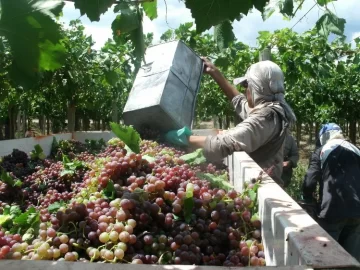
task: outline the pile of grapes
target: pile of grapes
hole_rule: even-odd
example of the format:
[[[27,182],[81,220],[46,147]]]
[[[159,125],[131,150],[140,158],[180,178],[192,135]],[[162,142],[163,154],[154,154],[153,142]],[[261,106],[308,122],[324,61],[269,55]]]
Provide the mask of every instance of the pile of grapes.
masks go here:
[[[255,179],[241,194],[230,188],[223,189],[202,178],[199,173],[216,176],[223,175],[227,171],[210,164],[199,166],[193,166],[186,163],[181,158],[183,151],[151,141],[142,141],[140,154],[128,153],[123,142],[112,139],[112,143],[92,158],[86,158],[86,169],[82,168],[69,175],[61,176],[65,166],[59,162],[47,160],[33,174],[29,174],[21,187],[23,194],[20,204],[26,205],[28,212],[19,214],[28,218],[26,224],[31,223],[31,227],[22,227],[22,219],[8,216],[8,220],[0,226],[0,259],[29,260],[45,260],[145,264],[168,264],[230,266],[265,266],[264,248],[261,242],[261,224],[256,213],[257,209],[256,193],[258,185]],[[5,205],[9,208],[10,202],[2,201],[0,205]],[[75,160],[85,154],[73,154]],[[12,231],[12,227],[16,227],[17,231]]]
[[[12,153],[2,158],[0,164],[0,170],[4,170],[6,172],[10,172],[14,177],[21,178],[33,172],[34,168],[37,164],[36,163],[31,161],[26,153],[17,149],[14,149]]]

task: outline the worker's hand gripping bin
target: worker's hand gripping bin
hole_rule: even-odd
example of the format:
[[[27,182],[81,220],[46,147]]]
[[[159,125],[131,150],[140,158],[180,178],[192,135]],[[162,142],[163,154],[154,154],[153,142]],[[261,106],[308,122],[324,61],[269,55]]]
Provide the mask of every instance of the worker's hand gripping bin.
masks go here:
[[[148,127],[165,132],[167,131],[181,128],[185,126],[192,127],[196,102],[196,98],[200,85],[203,69],[203,64],[201,58],[197,55],[181,41],[174,41],[150,47],[146,50],[145,63],[140,69],[138,73],[123,112],[124,121],[126,125],[132,125],[137,129],[144,127]]]

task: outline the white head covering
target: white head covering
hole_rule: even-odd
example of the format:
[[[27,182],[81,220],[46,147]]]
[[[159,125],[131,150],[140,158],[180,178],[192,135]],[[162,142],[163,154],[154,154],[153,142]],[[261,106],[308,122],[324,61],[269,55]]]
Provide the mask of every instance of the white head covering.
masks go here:
[[[262,61],[255,64],[251,65],[247,72],[245,76],[234,80],[234,84],[240,84],[246,81],[251,92],[253,101],[255,106],[264,103],[269,102],[273,102],[277,101],[281,106],[284,109],[285,115],[291,125],[296,121],[296,117],[293,111],[284,98],[285,91],[284,82],[284,75],[279,66],[271,61]]]
[[[343,138],[341,127],[334,123],[326,123],[328,124],[324,124],[319,132],[319,137],[321,145],[325,145],[328,141],[337,138]]]

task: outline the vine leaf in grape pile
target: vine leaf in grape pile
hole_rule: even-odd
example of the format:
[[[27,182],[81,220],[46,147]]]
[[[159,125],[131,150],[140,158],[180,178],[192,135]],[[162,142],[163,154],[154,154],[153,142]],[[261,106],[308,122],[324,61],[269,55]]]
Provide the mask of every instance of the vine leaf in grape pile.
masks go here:
[[[253,201],[257,200],[256,199],[257,194],[256,193],[254,190],[249,190],[248,192],[249,198]]]
[[[126,144],[133,152],[138,153],[140,152],[140,145],[141,139],[139,134],[132,126],[128,126],[122,125],[112,122],[110,124],[112,130],[114,134]]]
[[[110,180],[107,185],[103,190],[104,195],[109,199],[113,200],[115,197],[115,193],[116,193],[113,181],[111,180]]]
[[[30,155],[31,159],[37,159],[44,160],[46,157],[41,146],[38,144],[34,146],[34,150],[30,152]]]
[[[35,230],[39,227],[40,221],[40,214],[36,210],[34,207],[29,208],[26,212],[22,213],[20,209],[16,206],[12,206],[9,210],[4,211],[4,215],[0,215],[0,220],[5,220],[6,219],[5,223],[1,224],[4,229],[8,230],[12,233],[19,233],[23,234],[29,230],[31,228]],[[6,216],[5,218],[3,217]]]
[[[215,175],[208,173],[199,173],[199,172],[195,175],[200,179],[201,179],[209,181],[211,184],[212,188],[219,188],[223,189],[227,191],[233,190],[235,188],[227,181],[228,177],[227,173],[226,173],[222,175]]]
[[[1,0],[1,4],[0,35],[6,38],[10,45],[13,59],[11,70],[11,76],[15,81],[24,86],[32,86],[38,77],[39,72],[46,70],[54,70],[61,67],[64,62],[66,50],[60,41],[62,37],[59,24],[55,22],[54,18],[59,15],[65,2],[58,0],[17,0],[15,1]]]
[[[66,206],[66,203],[63,201],[58,201],[60,202],[56,202],[50,205],[49,204],[48,211],[51,213],[57,212],[61,207]]]
[[[85,15],[85,13],[90,20],[91,21],[99,21],[100,19],[100,15],[105,13],[112,5],[114,2],[114,0],[75,0],[75,8],[80,10],[81,15]]]
[[[193,152],[188,154],[185,154],[179,158],[183,160],[190,165],[198,165],[202,164],[206,162],[206,159],[203,154],[203,149],[200,148]]]
[[[1,226],[11,219],[10,215],[0,215],[0,226]]]
[[[16,181],[11,177],[9,173],[2,169],[1,172],[0,180],[5,183],[12,187],[16,187],[14,186],[20,187],[22,185],[22,181],[21,181],[17,179],[16,180]]]
[[[142,159],[144,159],[148,161],[150,163],[156,162],[154,161],[157,160],[153,157],[148,155],[144,155],[143,157],[142,155]]]
[[[79,169],[85,167],[83,162],[82,162],[78,160],[71,161],[68,157],[69,156],[63,155],[63,161],[64,170],[61,171],[60,176],[62,177],[66,175],[73,175],[77,169]]]
[[[7,205],[4,209],[3,213],[4,214],[0,215],[0,226],[6,226],[7,222],[11,221],[13,219],[17,216],[21,214],[22,213],[19,207],[17,206],[11,206]]]

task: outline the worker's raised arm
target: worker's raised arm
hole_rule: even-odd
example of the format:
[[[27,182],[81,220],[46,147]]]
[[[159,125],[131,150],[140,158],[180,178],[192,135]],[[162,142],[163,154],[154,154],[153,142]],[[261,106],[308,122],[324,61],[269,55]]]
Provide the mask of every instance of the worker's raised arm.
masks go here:
[[[229,99],[231,102],[235,96],[239,95],[239,93],[235,86],[234,86],[228,81],[214,64],[206,58],[202,56],[202,58],[204,62],[204,71],[205,73],[210,75],[217,83],[222,90]]]
[[[232,103],[236,112],[242,120],[246,119],[248,115],[249,109],[248,103],[246,97],[236,89],[236,87],[229,82],[222,74],[216,66],[210,61],[206,58],[202,58],[204,62],[204,72],[212,77],[217,83],[224,93]]]

